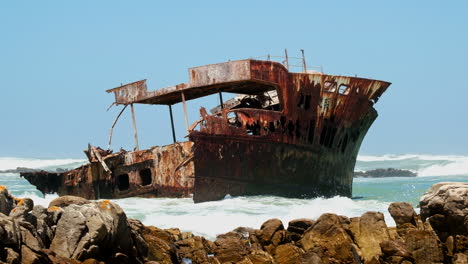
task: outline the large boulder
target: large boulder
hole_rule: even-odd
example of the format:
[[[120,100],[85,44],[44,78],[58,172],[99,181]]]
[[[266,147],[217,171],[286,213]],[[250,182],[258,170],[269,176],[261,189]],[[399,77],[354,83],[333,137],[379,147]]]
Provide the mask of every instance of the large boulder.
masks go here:
[[[122,253],[131,258],[136,258],[137,253],[134,248],[130,229],[128,225],[126,216],[122,209],[116,204],[109,201],[87,203],[80,205],[71,204],[64,208],[62,215],[57,223],[55,234],[50,246],[50,249],[55,252],[58,256],[80,260],[91,258],[101,259],[104,257],[110,257],[118,253]]]
[[[468,235],[468,183],[460,182],[441,182],[433,185],[420,199],[420,213],[423,220],[428,220],[444,242],[449,235]]]
[[[377,212],[365,212],[361,217],[351,218],[350,229],[353,235],[354,239],[361,251],[361,255],[364,261],[369,262],[373,257],[377,257],[382,253],[381,250],[380,243],[390,239],[390,237],[384,218],[384,214]]]
[[[315,248],[322,248],[325,259],[331,259],[339,263],[354,263],[356,261],[357,248],[349,234],[350,233],[349,226],[349,219],[333,214],[327,213],[320,216],[312,227],[303,235],[302,239],[298,241],[299,244],[306,252]]]

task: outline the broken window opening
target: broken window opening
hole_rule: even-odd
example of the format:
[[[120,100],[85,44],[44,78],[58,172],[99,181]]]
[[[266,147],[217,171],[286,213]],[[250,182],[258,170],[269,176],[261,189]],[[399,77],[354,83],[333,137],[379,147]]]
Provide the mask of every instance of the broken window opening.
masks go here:
[[[305,99],[305,103],[304,108],[306,110],[310,109],[311,95],[306,95]]]
[[[143,186],[150,185],[152,182],[152,173],[150,168],[146,168],[144,169],[142,169],[139,173],[142,187]]]
[[[337,86],[336,82],[328,81],[327,80],[324,84],[324,89],[326,92],[330,92],[332,93],[336,91],[336,86]]]
[[[344,95],[348,95],[349,93],[349,89],[350,89],[348,85],[344,84],[340,84],[339,89],[339,93]]]
[[[117,177],[117,185],[119,190],[121,191],[128,190],[129,188],[129,175],[127,174],[122,174]]]

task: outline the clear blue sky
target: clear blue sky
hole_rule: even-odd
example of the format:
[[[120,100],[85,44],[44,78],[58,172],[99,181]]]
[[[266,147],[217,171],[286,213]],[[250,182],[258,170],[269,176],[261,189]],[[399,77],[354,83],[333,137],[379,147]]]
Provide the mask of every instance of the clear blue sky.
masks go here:
[[[106,147],[109,129],[120,108],[105,111],[114,99],[105,90],[125,83],[147,78],[150,90],[188,81],[187,68],[191,67],[267,54],[282,54],[284,48],[288,48],[290,55],[299,55],[299,49],[305,49],[308,64],[323,65],[325,73],[367,77],[389,81],[393,84],[376,105],[379,115],[362,145],[360,154],[382,154],[389,153],[468,154],[468,84],[465,80],[468,75],[468,1],[185,1],[1,1],[0,6],[0,156],[31,157],[84,157],[81,151],[90,143]],[[136,114],[142,147],[168,144],[172,142],[167,106],[136,106]],[[128,110],[115,128],[114,149],[134,147]],[[214,97],[188,102],[190,121],[199,119],[199,106],[214,106],[217,102]],[[182,140],[184,128],[181,104],[174,106],[178,138]]]

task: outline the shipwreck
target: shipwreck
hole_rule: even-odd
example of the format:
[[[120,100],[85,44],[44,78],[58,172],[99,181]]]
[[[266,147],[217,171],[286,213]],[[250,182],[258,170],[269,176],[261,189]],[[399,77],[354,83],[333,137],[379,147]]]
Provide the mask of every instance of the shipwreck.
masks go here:
[[[222,199],[228,194],[232,196],[255,195],[275,195],[287,197],[351,196],[354,166],[361,143],[377,114],[373,106],[389,86],[389,82],[363,78],[332,75],[308,69],[302,55],[302,70],[298,72],[291,71],[286,51],[285,61],[279,62],[270,60],[249,59],[212,64],[188,69],[189,82],[151,91],[147,90],[146,79],[107,90],[115,96],[115,104],[124,106],[118,117],[129,105],[133,116],[135,151],[122,150],[116,153],[89,145],[86,153],[89,163],[78,168],[64,172],[25,172],[20,174],[43,193],[54,193],[79,196],[89,199],[136,197],[188,197],[192,195],[195,203]],[[133,108],[133,104],[167,105],[169,111],[174,144],[139,150],[137,133]],[[200,111],[201,119],[190,125],[187,118],[186,101],[219,93],[220,105],[208,112],[203,107]],[[179,103],[183,104],[188,141],[177,143],[172,113],[172,106]],[[222,93],[238,94],[232,99],[223,102]]]

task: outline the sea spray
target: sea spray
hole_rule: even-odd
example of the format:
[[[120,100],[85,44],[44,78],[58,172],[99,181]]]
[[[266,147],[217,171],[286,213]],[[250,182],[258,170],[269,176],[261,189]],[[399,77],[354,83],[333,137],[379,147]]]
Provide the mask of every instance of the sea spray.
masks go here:
[[[154,225],[161,228],[177,227],[184,231],[191,231],[198,235],[202,235],[212,239],[218,234],[227,232],[240,226],[259,228],[264,221],[271,218],[280,218],[284,224],[293,219],[305,217],[315,219],[323,213],[334,213],[351,217],[358,216],[367,211],[378,211],[384,213],[387,225],[393,226],[394,222],[389,216],[387,209],[390,203],[396,201],[405,201],[417,206],[420,196],[434,183],[442,181],[466,181],[468,177],[468,156],[446,156],[405,154],[405,155],[359,156],[356,166],[356,170],[365,170],[379,168],[388,168],[409,169],[427,177],[369,178],[355,178],[353,186],[353,196],[360,199],[352,199],[344,197],[305,199],[293,199],[270,196],[235,197],[217,201],[195,204],[191,198],[155,198],[151,199],[143,198],[128,198],[115,200],[125,211],[130,218],[137,218],[147,225]],[[55,170],[57,168],[71,169],[84,164],[86,160],[72,159],[44,159],[0,158],[0,170],[14,169],[18,167],[24,167]],[[44,196],[17,173],[0,173],[0,185],[6,185],[12,194],[18,197],[31,197],[37,205],[47,206],[58,195],[54,194]]]

